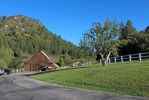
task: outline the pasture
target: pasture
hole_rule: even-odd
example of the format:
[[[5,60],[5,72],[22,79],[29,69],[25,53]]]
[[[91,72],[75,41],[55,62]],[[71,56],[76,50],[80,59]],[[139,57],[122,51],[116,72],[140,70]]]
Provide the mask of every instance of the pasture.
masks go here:
[[[120,94],[132,95],[139,96],[145,96],[149,97],[149,61],[143,61],[142,63],[136,62],[129,62],[121,63],[113,64],[115,63],[110,64],[106,67],[102,67],[101,65],[93,65],[89,67],[87,67],[75,69],[64,70],[46,73],[36,74],[38,75],[32,75],[31,77],[35,79],[51,83],[58,84],[70,87],[81,88],[85,89],[92,90],[107,92],[112,92]]]

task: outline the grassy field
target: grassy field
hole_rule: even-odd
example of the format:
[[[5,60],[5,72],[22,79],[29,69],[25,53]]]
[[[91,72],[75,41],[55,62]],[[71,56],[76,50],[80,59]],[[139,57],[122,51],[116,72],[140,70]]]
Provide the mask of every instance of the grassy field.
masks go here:
[[[145,96],[149,97],[149,61],[144,61],[146,62],[138,63],[140,62],[127,63],[123,63],[111,64],[107,66],[109,67],[103,67],[99,65],[87,67],[88,68],[72,69],[59,71],[46,73],[35,75],[31,76],[32,78],[43,81],[67,86],[93,90],[99,91],[112,92],[121,94],[134,95],[141,96]]]

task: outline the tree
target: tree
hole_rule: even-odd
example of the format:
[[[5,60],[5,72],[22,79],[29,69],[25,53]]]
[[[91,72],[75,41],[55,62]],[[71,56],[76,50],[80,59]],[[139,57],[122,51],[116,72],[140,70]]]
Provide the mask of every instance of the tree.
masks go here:
[[[7,63],[2,59],[0,59],[0,67],[6,67],[7,65]]]
[[[125,26],[125,28],[124,26],[121,30],[121,35],[120,39],[122,40],[123,39],[127,40],[131,38],[132,35],[136,33],[136,30],[132,24],[132,21],[130,20],[128,20]]]
[[[138,32],[136,31],[134,26],[133,26],[131,21],[127,21],[127,23],[123,29],[122,28],[121,34],[121,38],[120,38],[122,42],[121,42],[120,46],[121,45],[119,48],[119,55],[125,55],[138,53],[143,52],[147,52],[149,51],[149,47],[148,43],[149,45],[149,41],[148,37],[149,39],[149,33],[148,35],[149,31],[149,27],[145,27],[147,28],[143,31]]]
[[[63,55],[61,55],[59,59],[60,66],[69,65],[73,62],[72,61],[71,57],[67,54]]]
[[[15,57],[9,65],[8,67],[13,69],[22,68],[23,66],[22,58],[20,57]]]
[[[62,56],[60,56],[59,61],[61,67],[64,66],[64,57]]]
[[[149,26],[147,26],[145,30],[146,33],[149,33]]]
[[[112,22],[108,20],[106,20],[103,27],[101,23],[94,23],[92,27],[88,32],[83,35],[83,39],[81,40],[82,44],[83,44],[91,51],[96,53],[97,58],[101,57],[102,64],[103,66],[107,66],[106,65],[111,54],[112,52],[113,54],[117,52],[118,41],[119,31],[119,26],[116,21]]]
[[[69,65],[73,62],[72,61],[71,57],[67,54],[65,54],[64,57],[64,63],[65,65]]]
[[[14,55],[13,51],[9,48],[0,47],[0,66],[4,67],[8,67],[8,66],[11,62],[14,57]]]

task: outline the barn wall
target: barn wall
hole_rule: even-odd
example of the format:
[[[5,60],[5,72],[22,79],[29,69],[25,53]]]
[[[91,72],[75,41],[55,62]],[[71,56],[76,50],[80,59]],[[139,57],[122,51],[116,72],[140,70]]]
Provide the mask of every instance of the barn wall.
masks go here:
[[[35,54],[29,61],[27,61],[24,67],[25,69],[25,71],[39,71],[39,69],[41,66],[52,67],[53,70],[55,66],[53,66],[53,63],[49,61],[49,59],[40,52],[40,53]]]

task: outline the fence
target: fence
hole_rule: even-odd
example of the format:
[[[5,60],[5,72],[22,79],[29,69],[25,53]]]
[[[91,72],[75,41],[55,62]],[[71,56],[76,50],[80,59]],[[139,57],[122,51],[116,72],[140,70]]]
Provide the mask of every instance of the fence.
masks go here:
[[[141,64],[142,60],[149,59],[149,53],[139,53],[137,54],[131,54],[123,56],[113,57],[109,59],[109,63],[112,62],[116,62],[114,63],[118,62],[122,62],[123,63],[125,61],[130,61],[130,62],[134,60],[137,61],[139,61]]]

